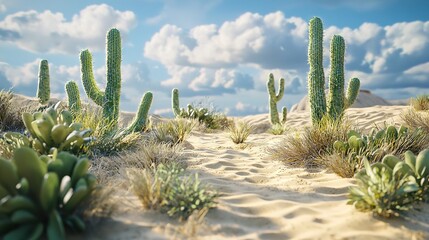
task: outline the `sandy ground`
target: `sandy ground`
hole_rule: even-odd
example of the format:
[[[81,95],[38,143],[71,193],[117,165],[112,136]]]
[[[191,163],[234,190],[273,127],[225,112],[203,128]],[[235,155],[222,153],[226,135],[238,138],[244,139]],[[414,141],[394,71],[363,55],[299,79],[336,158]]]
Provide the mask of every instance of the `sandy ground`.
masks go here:
[[[354,207],[346,204],[348,187],[353,184],[353,179],[344,179],[324,170],[311,170],[289,167],[280,162],[268,159],[266,149],[284,140],[285,136],[276,136],[264,132],[270,127],[267,114],[262,114],[240,118],[253,124],[256,128],[255,133],[250,135],[245,145],[234,145],[226,132],[208,133],[195,132],[188,140],[189,146],[185,151],[190,172],[199,174],[200,179],[221,193],[218,206],[207,214],[203,225],[197,225],[198,232],[196,239],[363,239],[429,239],[429,209],[427,205],[420,206],[404,217],[389,219],[374,218],[371,213],[358,212]],[[187,239],[188,237],[179,234],[182,224],[158,212],[141,210],[138,199],[124,189],[120,190],[115,200],[119,202],[120,208],[113,216],[94,227],[83,236],[76,236],[71,239],[101,239],[105,240],[132,239]],[[402,106],[374,106],[366,108],[352,108],[347,110],[346,116],[357,123],[359,127],[368,131],[377,124],[390,123],[400,123],[400,114],[408,107]],[[298,112],[289,113],[287,124],[291,132],[310,125],[309,112]],[[131,119],[130,114],[126,114],[125,121]]]

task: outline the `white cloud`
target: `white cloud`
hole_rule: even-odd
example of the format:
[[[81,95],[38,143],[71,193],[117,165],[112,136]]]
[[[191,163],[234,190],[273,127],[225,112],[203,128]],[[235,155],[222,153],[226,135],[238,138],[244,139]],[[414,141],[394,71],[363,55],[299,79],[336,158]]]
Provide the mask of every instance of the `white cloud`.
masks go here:
[[[7,7],[3,4],[0,4],[0,13],[6,12],[7,11]]]
[[[52,12],[48,10],[42,12],[38,12],[33,10],[27,11],[23,11],[8,15],[0,23],[0,40],[6,41],[16,45],[21,48],[33,52],[64,53],[69,53],[76,54],[83,48],[89,48],[92,50],[97,50],[104,49],[105,35],[109,28],[116,27],[123,33],[127,33],[136,23],[136,17],[134,13],[130,11],[119,11],[110,6],[105,4],[99,5],[90,5],[83,9],[77,14],[73,15],[72,20],[67,20],[62,12]]]

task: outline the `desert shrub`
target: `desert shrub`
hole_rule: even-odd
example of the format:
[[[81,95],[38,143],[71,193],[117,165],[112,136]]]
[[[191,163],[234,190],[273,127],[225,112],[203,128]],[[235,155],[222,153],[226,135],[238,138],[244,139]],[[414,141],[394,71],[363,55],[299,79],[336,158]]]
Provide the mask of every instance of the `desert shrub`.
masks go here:
[[[227,118],[225,114],[219,112],[210,104],[205,103],[203,101],[196,103],[188,104],[186,109],[184,108],[180,109],[180,113],[179,113],[178,117],[183,118],[191,119],[195,119],[199,122],[205,125],[208,129],[225,129],[231,124],[231,120]]]
[[[419,129],[419,128],[426,132],[426,134],[429,134],[429,111],[417,111],[413,109],[407,109],[409,110],[405,111],[401,114],[401,118],[404,122],[407,127],[413,129]]]
[[[183,168],[175,164],[159,165],[158,168],[144,169],[129,169],[127,173],[129,179],[133,190],[140,200],[145,209],[152,209],[167,213],[169,216],[178,217],[181,219],[186,219],[194,212],[206,208],[211,208],[216,206],[216,201],[217,193],[209,190],[207,186],[202,184],[198,178],[199,175],[185,176]]]
[[[229,136],[232,141],[236,144],[239,144],[245,142],[247,138],[251,133],[253,129],[253,128],[248,122],[240,121],[235,123],[229,127]]]
[[[22,114],[22,120],[29,135],[13,132],[7,132],[2,135],[2,156],[9,157],[12,155],[14,149],[25,146],[26,147],[30,147],[37,151],[40,154],[50,154],[53,147],[59,151],[68,151],[77,154],[85,151],[84,147],[93,139],[88,136],[92,133],[90,129],[82,129],[82,124],[73,121],[73,118],[70,112],[65,110],[59,110],[58,104],[54,107],[49,107],[43,112],[35,112],[31,114],[26,112]]]
[[[65,239],[65,226],[75,231],[81,231],[85,230],[85,224],[76,212],[84,200],[89,197],[96,184],[96,178],[88,173],[89,163],[88,158],[79,158],[67,152],[60,152],[54,151],[52,157],[44,155],[39,157],[33,149],[26,147],[15,149],[12,160],[0,159],[0,209],[1,226],[0,233],[6,239],[41,239],[44,234],[50,240]]]
[[[107,122],[102,116],[102,109],[90,106],[84,108],[74,116],[74,120],[81,123],[86,128],[93,129],[92,138],[93,136],[93,141],[88,145],[87,149],[89,156],[108,156],[116,154],[119,152],[127,150],[136,149],[142,139],[141,135],[138,133],[128,132],[123,128],[117,127],[116,122]]]
[[[321,163],[326,165],[333,171],[340,176],[345,177],[351,177],[363,167],[363,158],[368,159],[370,163],[376,162],[380,162],[385,155],[390,154],[400,156],[408,150],[415,152],[419,152],[428,146],[428,136],[420,129],[411,130],[403,126],[396,128],[393,126],[386,126],[383,128],[374,128],[369,135],[361,134],[355,131],[349,131],[347,141],[335,141],[333,145],[333,154],[324,156],[323,155]]]
[[[419,111],[425,111],[429,110],[429,95],[422,95],[415,98],[411,98],[410,103],[411,106],[414,110]]]
[[[170,120],[166,122],[161,122],[156,125],[152,131],[152,135],[153,139],[159,142],[168,144],[173,145],[184,142],[197,124],[196,120],[192,120],[183,118],[175,118],[177,119]]]
[[[363,161],[365,168],[356,174],[357,186],[351,187],[348,196],[349,200],[348,204],[353,204],[358,210],[365,211],[371,211],[377,214],[385,217],[398,216],[401,211],[408,210],[412,207],[414,203],[428,200],[429,192],[429,149],[425,149],[416,156],[409,150],[404,155],[404,161],[393,155],[387,155],[379,162],[371,165],[365,157]]]
[[[325,116],[318,124],[304,129],[302,133],[291,135],[287,137],[284,141],[277,145],[267,149],[268,153],[272,159],[282,161],[291,165],[298,166],[312,167],[320,165],[320,161],[318,161],[321,157],[332,152],[333,143],[338,140],[347,140],[347,134],[352,127],[351,122],[346,119],[334,121],[327,116]]]
[[[272,125],[270,129],[268,129],[268,132],[274,135],[281,135],[285,133],[287,129],[285,125],[277,123],[277,124]]]
[[[12,102],[13,94],[9,91],[5,92],[7,91],[0,90],[0,132],[3,131],[17,131],[21,132],[26,128],[21,120],[21,112],[25,109],[21,107],[17,108],[15,107],[17,106],[12,106]]]

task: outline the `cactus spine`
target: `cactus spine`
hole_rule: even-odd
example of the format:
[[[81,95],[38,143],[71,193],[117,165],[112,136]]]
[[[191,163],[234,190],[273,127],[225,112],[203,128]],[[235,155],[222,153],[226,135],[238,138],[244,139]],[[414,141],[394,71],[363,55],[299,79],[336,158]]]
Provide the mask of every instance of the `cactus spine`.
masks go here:
[[[79,91],[77,84],[73,81],[68,81],[65,86],[66,91],[68,99],[68,104],[70,111],[74,114],[78,113],[81,109],[81,103]]]
[[[41,60],[39,67],[38,80],[37,99],[38,97],[41,104],[45,104],[49,101],[50,97],[50,79],[48,61],[46,60]]]
[[[119,106],[121,86],[121,39],[119,30],[113,28],[109,30],[106,39],[107,46],[106,53],[106,68],[107,84],[104,92],[99,89],[94,78],[92,67],[92,56],[89,50],[82,51],[80,55],[81,67],[81,75],[84,88],[89,98],[91,98],[95,103],[103,108],[103,118],[111,122],[115,125],[117,125],[119,116]],[[147,113],[150,107],[152,100],[152,93],[147,92],[141,100],[145,100],[140,103],[139,110],[142,114],[138,114],[135,116],[140,118],[133,122],[128,129],[138,130],[145,127],[145,125],[147,118]],[[134,125],[135,122],[138,125]]]
[[[341,118],[345,109],[353,104],[359,91],[360,83],[359,79],[353,77],[349,82],[347,96],[344,95],[344,61],[345,43],[343,38],[335,34],[331,40],[330,52],[331,60],[331,65],[329,83],[329,91],[328,102],[326,99],[324,90],[325,80],[323,66],[323,25],[320,18],[315,17],[310,20],[309,27],[309,41],[308,54],[310,69],[308,76],[308,86],[312,123],[317,125],[326,113],[334,120]]]
[[[270,120],[271,124],[280,124],[280,121],[277,109],[277,102],[279,102],[282,98],[284,94],[284,90],[285,82],[283,78],[280,79],[279,86],[279,90],[277,94],[275,89],[274,82],[274,78],[273,74],[269,74],[269,79],[267,82],[267,87],[269,95],[269,104]],[[281,122],[283,125],[286,121],[287,111],[286,107],[283,107],[282,112],[282,118]]]

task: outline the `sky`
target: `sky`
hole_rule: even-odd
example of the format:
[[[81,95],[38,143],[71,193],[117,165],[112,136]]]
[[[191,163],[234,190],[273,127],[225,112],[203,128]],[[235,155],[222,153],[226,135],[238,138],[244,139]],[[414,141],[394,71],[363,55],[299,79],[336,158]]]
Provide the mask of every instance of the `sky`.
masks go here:
[[[178,88],[180,92],[180,105],[203,102],[231,116],[268,113],[268,97],[266,82],[271,72],[276,79],[276,88],[281,77],[286,81],[285,93],[277,108],[285,106],[289,108],[307,94],[307,73],[308,21],[315,16],[321,17],[324,27],[324,64],[326,79],[329,74],[329,40],[335,33],[343,36],[346,42],[345,78],[358,77],[361,81],[361,89],[366,89],[386,99],[402,99],[429,93],[429,0],[298,0],[123,0],[119,1],[79,0],[70,1],[60,0],[0,0],[0,89],[11,89],[15,92],[29,96],[36,96],[38,68],[41,59],[48,59],[51,79],[51,97],[66,99],[64,84],[71,79],[79,84],[82,99],[87,99],[80,78],[79,52],[88,48],[93,55],[94,72],[96,80],[101,88],[105,88],[105,35],[110,28],[120,29],[122,41],[122,68],[121,111],[136,111],[141,98],[146,91],[153,91],[154,98],[150,113],[171,116],[171,89]]]

